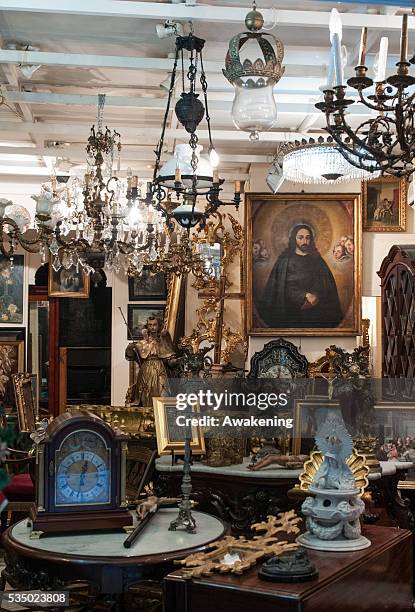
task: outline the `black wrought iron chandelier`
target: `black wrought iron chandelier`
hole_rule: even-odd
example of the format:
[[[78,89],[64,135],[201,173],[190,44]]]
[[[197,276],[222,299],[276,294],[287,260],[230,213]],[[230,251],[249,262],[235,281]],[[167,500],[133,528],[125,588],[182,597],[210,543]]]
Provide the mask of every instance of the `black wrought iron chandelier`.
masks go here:
[[[415,171],[415,92],[411,89],[415,83],[415,78],[409,75],[409,66],[415,63],[415,56],[408,62],[407,57],[408,35],[408,14],[403,14],[400,53],[396,74],[386,78],[384,72],[379,76],[379,69],[374,81],[367,76],[368,69],[365,64],[367,30],[363,28],[359,57],[359,64],[355,69],[356,75],[348,80],[347,84],[358,92],[358,103],[364,104],[371,112],[373,116],[363,122],[354,130],[348,122],[346,111],[356,100],[346,98],[346,87],[343,83],[339,74],[336,74],[336,84],[324,90],[324,101],[315,105],[326,115],[326,129],[338,145],[340,151],[350,164],[371,172],[379,171],[383,174],[399,176],[408,176]],[[339,40],[335,31],[332,40],[334,59],[334,66],[338,65],[339,43],[333,45],[333,38]],[[386,67],[386,54],[382,60]]]
[[[170,230],[174,229],[176,223],[187,230],[198,225],[203,227],[208,217],[225,203],[219,198],[224,180],[219,177],[219,157],[213,144],[212,139],[207,93],[208,85],[203,65],[202,51],[205,43],[203,39],[196,37],[192,32],[186,36],[177,36],[176,41],[176,50],[167,103],[160,138],[155,151],[156,158],[152,182],[148,184],[146,202],[162,214]],[[181,95],[175,106],[175,112],[178,120],[189,135],[189,143],[176,145],[175,154],[162,165],[161,160],[169,115],[171,109],[177,77],[177,70],[179,61],[181,65]],[[208,156],[203,156],[197,133],[198,126],[205,116],[209,138]],[[235,190],[232,204],[238,207],[241,200],[241,187],[239,181],[235,181]],[[203,103],[196,91],[198,73],[200,69],[199,81],[203,98]],[[185,70],[185,52],[188,52],[188,66]]]

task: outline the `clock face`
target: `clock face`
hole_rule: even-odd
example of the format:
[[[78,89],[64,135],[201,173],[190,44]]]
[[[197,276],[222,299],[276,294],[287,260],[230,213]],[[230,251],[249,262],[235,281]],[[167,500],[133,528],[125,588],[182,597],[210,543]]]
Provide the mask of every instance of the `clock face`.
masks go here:
[[[110,471],[111,449],[107,447],[105,440],[95,431],[85,429],[73,432],[66,437],[55,454],[55,506],[84,506],[110,504],[111,500],[111,484]]]

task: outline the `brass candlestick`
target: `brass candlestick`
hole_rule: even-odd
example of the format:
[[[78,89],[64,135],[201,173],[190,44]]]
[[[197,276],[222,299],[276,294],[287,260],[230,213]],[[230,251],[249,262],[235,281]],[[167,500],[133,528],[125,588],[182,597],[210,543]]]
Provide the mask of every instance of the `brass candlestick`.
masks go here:
[[[189,533],[196,534],[196,523],[191,513],[192,505],[190,498],[190,494],[192,490],[191,478],[190,471],[191,471],[190,464],[190,439],[186,433],[185,444],[185,449],[182,484],[181,482],[182,499],[179,505],[179,512],[177,518],[170,523],[169,530],[174,532],[178,529],[184,529]]]

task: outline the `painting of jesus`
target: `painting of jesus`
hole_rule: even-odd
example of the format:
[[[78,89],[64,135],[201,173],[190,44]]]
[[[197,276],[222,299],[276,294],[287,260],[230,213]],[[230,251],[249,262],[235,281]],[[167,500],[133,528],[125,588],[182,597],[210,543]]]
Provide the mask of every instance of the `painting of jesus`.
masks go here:
[[[358,195],[279,194],[270,196],[261,194],[247,194],[247,294],[247,318],[250,335],[357,335],[360,324],[360,199]]]

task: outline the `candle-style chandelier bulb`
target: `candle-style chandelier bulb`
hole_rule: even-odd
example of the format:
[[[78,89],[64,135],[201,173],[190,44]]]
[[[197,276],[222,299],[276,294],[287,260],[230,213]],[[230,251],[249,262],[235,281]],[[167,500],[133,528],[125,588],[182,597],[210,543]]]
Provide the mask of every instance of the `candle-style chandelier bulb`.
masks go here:
[[[340,29],[341,21],[337,11],[333,9],[330,24],[330,39],[332,43],[332,54],[335,71],[335,84],[324,91],[324,101],[317,103],[316,107],[324,113],[326,121],[326,129],[337,145],[341,153],[349,163],[361,169],[400,177],[411,175],[415,170],[415,111],[413,87],[415,83],[415,78],[409,74],[410,63],[407,59],[408,43],[408,14],[403,14],[400,47],[400,58],[396,65],[396,73],[387,78],[386,73],[388,38],[382,37],[380,46],[376,72],[373,79],[368,76],[368,69],[365,65],[367,34],[366,28],[362,29],[358,64],[355,68],[355,75],[347,80],[347,85],[358,92],[358,96],[352,99],[346,97],[346,86],[343,82],[342,69],[340,59]],[[350,126],[348,108],[355,103],[362,104],[369,110],[369,117],[357,126]]]

